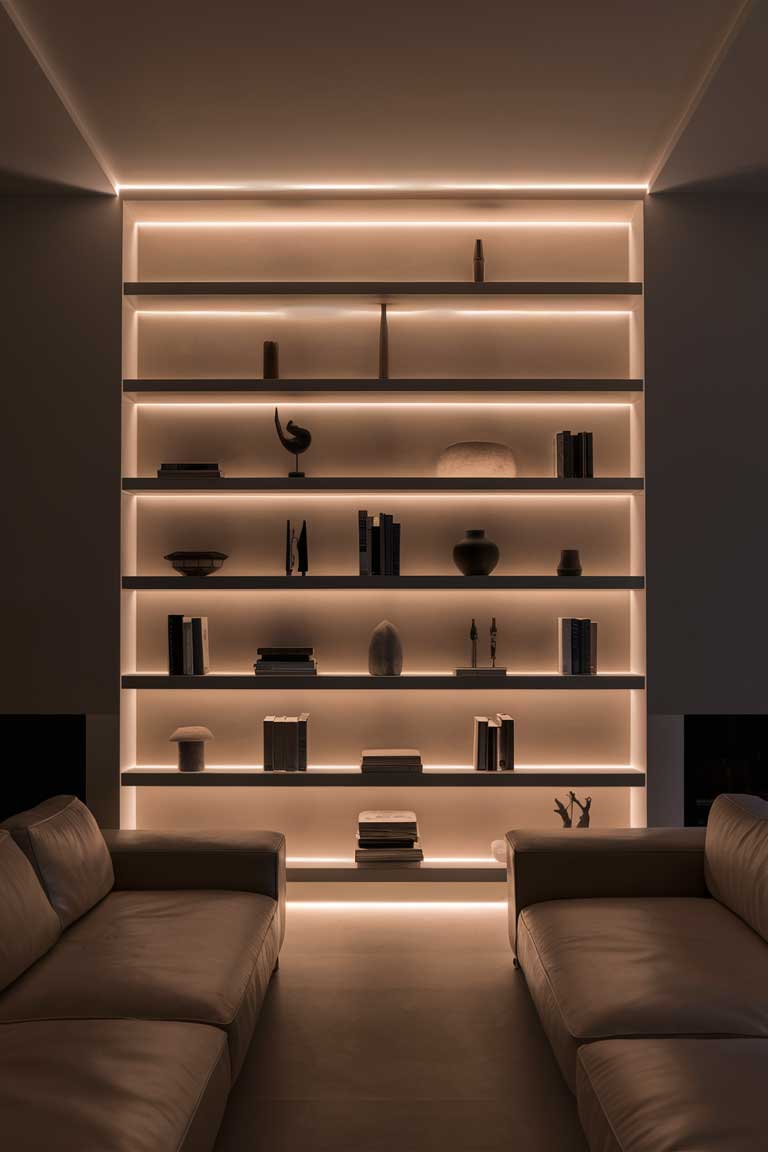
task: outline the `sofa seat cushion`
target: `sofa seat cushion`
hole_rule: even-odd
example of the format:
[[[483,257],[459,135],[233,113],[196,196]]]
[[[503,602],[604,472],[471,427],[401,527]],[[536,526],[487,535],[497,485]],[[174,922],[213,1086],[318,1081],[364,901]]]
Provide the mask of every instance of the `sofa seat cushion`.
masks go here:
[[[0,1129],[3,1147],[18,1152],[199,1152],[210,1152],[226,1105],[230,1079],[227,1043],[221,1030],[192,1024],[133,1021],[87,1021],[0,1024]]]
[[[766,1146],[765,1093],[768,1082],[768,1039],[656,1039],[652,1040],[613,1040],[583,1046],[579,1053],[577,1084],[579,1116],[592,1152],[754,1152]]]
[[[574,1089],[578,1046],[585,1042],[612,1038],[666,1036],[768,1036],[768,944],[721,904],[709,898],[661,898],[571,900],[546,902],[524,909],[519,922],[519,960],[542,1022],[569,1085]]]
[[[115,891],[61,936],[60,942],[0,998],[0,1021],[16,1022],[45,1019],[132,1018],[194,1022],[219,1027],[228,1033],[233,1077],[240,1070],[279,951],[279,919],[275,900],[249,892],[193,891]]]

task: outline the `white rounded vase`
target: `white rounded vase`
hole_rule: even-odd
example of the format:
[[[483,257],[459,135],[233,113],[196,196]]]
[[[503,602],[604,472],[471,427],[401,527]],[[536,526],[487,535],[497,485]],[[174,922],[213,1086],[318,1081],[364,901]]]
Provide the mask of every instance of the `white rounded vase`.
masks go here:
[[[501,443],[476,441],[454,443],[443,450],[438,459],[437,466],[437,477],[514,477],[518,474],[514,455],[510,447]]]

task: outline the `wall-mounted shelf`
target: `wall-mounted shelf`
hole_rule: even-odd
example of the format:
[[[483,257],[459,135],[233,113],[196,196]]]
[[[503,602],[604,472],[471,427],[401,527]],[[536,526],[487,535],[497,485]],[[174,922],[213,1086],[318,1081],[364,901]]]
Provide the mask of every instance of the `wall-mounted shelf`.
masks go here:
[[[454,691],[565,690],[619,690],[642,689],[645,685],[645,676],[628,673],[568,676],[542,673],[499,676],[465,676],[416,674],[399,676],[342,675],[286,676],[211,674],[200,676],[170,676],[166,674],[129,674],[122,677],[122,688],[150,690],[170,690],[337,691],[400,691],[437,690]]]
[[[547,769],[523,768],[510,772],[487,772],[428,769],[419,774],[397,773],[367,773],[351,770],[312,769],[302,772],[266,772],[260,768],[211,768],[199,773],[181,773],[176,768],[138,767],[121,772],[122,786],[161,787],[283,787],[296,788],[334,787],[355,788],[408,787],[423,788],[446,787],[495,788],[502,787],[643,787],[646,773],[630,768],[613,768],[597,769],[579,768]]]
[[[304,395],[315,398],[338,395],[375,394],[396,396],[407,393],[436,393],[467,394],[470,399],[486,393],[501,394],[534,394],[553,398],[564,397],[570,402],[593,395],[603,400],[616,397],[626,398],[626,394],[641,394],[644,382],[640,379],[503,379],[499,378],[447,379],[420,378],[402,379],[295,379],[265,380],[260,378],[240,379],[197,379],[124,379],[123,390],[126,395],[139,397],[142,401],[203,396],[222,397]]]
[[[123,284],[125,296],[364,296],[369,297],[450,296],[482,297],[495,296],[642,296],[641,282],[595,281],[517,281],[476,283],[463,281],[317,281],[134,281]]]
[[[611,590],[643,589],[645,579],[640,576],[593,576],[569,577],[525,575],[515,576],[466,577],[453,575],[381,577],[341,576],[219,576],[199,577],[167,576],[127,576],[122,578],[122,588],[132,590],[168,590],[172,591],[229,590],[258,590],[285,589],[300,593],[310,590],[332,589],[355,590],[436,590],[443,589],[469,591],[532,590]]]
[[[126,477],[122,483],[123,491],[135,494],[149,493],[204,492],[234,493],[238,492],[269,493],[346,492],[359,494],[367,492],[421,492],[426,493],[479,492],[579,493],[623,493],[643,490],[644,479],[636,477],[601,477],[586,479],[564,479],[549,477],[483,478],[391,477],[307,477],[303,479],[290,479],[286,477],[234,477],[174,479],[173,483],[157,477]]]
[[[400,866],[384,864],[359,866],[353,861],[295,865],[289,862],[286,871],[288,882],[337,882],[422,883],[426,882],[491,883],[503,883],[507,880],[505,866],[497,862],[479,863],[453,863],[427,860],[417,866]]]

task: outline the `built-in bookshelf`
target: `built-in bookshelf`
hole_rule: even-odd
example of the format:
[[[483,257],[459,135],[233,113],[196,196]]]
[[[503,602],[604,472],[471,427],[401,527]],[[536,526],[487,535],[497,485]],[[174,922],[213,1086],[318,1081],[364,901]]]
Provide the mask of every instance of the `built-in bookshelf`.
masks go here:
[[[287,833],[291,880],[339,882],[361,879],[353,864],[356,815],[359,808],[415,807],[427,859],[423,870],[365,869],[365,880],[499,881],[503,870],[490,859],[490,844],[514,826],[558,827],[553,799],[593,789],[592,826],[637,826],[645,823],[645,686],[642,203],[629,200],[320,198],[306,201],[125,201],[124,206],[123,504],[121,789],[124,825],[138,827],[275,827]],[[285,774],[262,771],[262,717],[309,711],[309,771]],[[400,576],[358,575],[357,511],[393,513],[402,527]],[[502,441],[516,454],[517,476],[448,478],[436,475],[436,458],[450,443]],[[168,675],[166,621],[170,613],[209,618],[211,672],[205,676]],[[472,772],[473,717],[479,713],[514,715],[517,767],[513,773]],[[598,675],[559,674],[557,618],[581,617],[599,621]],[[568,480],[554,475],[554,436],[571,427],[594,432],[595,477]],[[252,673],[257,646],[312,645],[320,674],[289,679]],[[472,527],[484,527],[502,554],[492,576],[463,577],[451,561],[452,546]],[[382,618],[395,622],[404,643],[404,675],[373,678],[367,673],[369,632]],[[359,773],[361,749],[392,745],[421,748],[425,771],[415,777]],[[458,678],[453,670],[468,663],[469,623],[476,618],[484,664],[490,619],[498,624],[498,657],[508,676]],[[184,724],[210,728],[206,773],[178,773],[170,734]],[[292,462],[274,435],[274,407],[313,432],[302,479],[288,478]],[[228,555],[223,570],[206,577],[180,577],[162,557],[176,549],[216,549]],[[308,523],[310,574],[284,575],[285,520]],[[158,478],[162,461],[218,460],[220,478]],[[377,378],[381,304],[387,303],[389,378]],[[262,344],[279,341],[281,380],[261,377]],[[585,570],[580,578],[555,573],[562,548],[579,548]],[[471,280],[474,239],[485,241],[485,283]]]

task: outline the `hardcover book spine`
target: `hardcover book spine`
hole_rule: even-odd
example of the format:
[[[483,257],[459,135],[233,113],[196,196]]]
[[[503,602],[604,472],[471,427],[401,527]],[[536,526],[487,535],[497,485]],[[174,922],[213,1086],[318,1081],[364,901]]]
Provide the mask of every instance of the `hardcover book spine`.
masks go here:
[[[299,771],[307,771],[308,765],[308,727],[309,713],[301,713],[297,721],[298,733],[298,748],[297,767]]]
[[[183,621],[183,675],[194,675],[193,635],[192,630],[192,618],[184,616]]]
[[[285,771],[294,772],[298,771],[299,766],[298,761],[298,717],[285,717],[283,725],[284,739]]]
[[[484,771],[487,769],[488,717],[476,716],[474,719],[474,740],[473,757],[475,770],[480,771]]]
[[[488,722],[487,735],[486,765],[487,771],[498,771],[498,752],[500,723],[496,720]]]
[[[565,432],[560,432],[556,434],[555,445],[555,473],[558,478],[565,478],[565,459],[564,444]]]
[[[191,622],[193,657],[193,674],[198,675],[207,674],[209,670],[208,653],[208,622],[207,617],[192,617]]]
[[[183,615],[168,615],[168,665],[169,675],[184,675],[183,632]]]
[[[585,460],[585,469],[584,474],[586,478],[594,478],[593,442],[593,433],[589,432],[585,434],[586,453]]]
[[[265,771],[272,771],[274,766],[273,755],[273,737],[275,716],[270,715],[263,718],[263,766]]]
[[[510,715],[501,714],[497,717],[500,724],[498,765],[500,770],[509,771],[514,770],[514,720]]]
[[[359,574],[362,576],[370,576],[371,572],[369,543],[370,543],[368,524],[369,517],[366,510],[360,510],[358,513],[358,535],[359,557]]]
[[[390,576],[391,574],[392,524],[392,517],[386,513],[382,513],[379,518],[380,528],[380,574],[383,576]]]
[[[573,622],[572,618],[558,618],[559,636],[559,652],[560,670],[563,675],[571,675],[574,671],[573,667],[572,652],[572,640]]]
[[[570,431],[564,432],[564,478],[575,478],[574,461],[574,437]]]
[[[370,532],[371,538],[371,575],[379,576],[382,575],[381,562],[381,528],[377,518],[373,518]]]
[[[598,626],[596,621],[590,621],[590,637],[589,660],[588,672],[593,675],[597,675],[597,640]]]
[[[573,451],[574,461],[573,474],[574,478],[584,478],[585,474],[585,460],[586,450],[585,433],[581,432],[576,434],[573,439]]]
[[[401,526],[399,522],[393,523],[393,570],[392,575],[400,577],[400,556],[401,534]]]
[[[273,726],[273,771],[285,771],[285,746],[284,741],[285,717],[281,716],[275,716]]]

